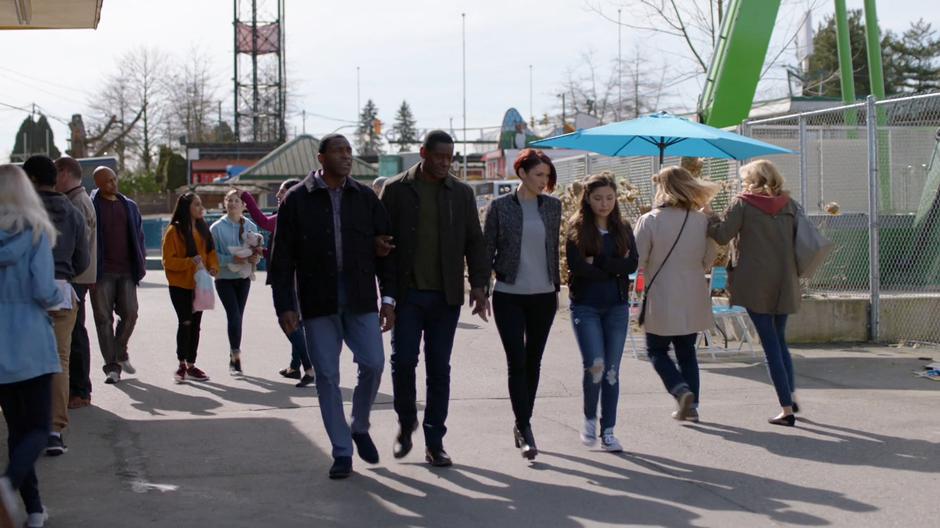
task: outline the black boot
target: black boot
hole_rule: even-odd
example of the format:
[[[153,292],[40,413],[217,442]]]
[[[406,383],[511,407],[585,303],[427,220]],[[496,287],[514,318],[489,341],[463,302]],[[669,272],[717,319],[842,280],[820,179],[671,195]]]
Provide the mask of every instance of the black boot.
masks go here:
[[[523,440],[522,446],[520,447],[522,456],[530,461],[535,459],[538,453],[538,450],[535,441],[531,426],[527,426],[522,432]]]

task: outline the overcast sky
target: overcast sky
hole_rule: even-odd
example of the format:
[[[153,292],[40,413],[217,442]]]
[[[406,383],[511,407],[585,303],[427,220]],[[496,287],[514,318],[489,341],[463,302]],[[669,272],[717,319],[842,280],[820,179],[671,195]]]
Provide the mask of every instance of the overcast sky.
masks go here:
[[[461,54],[461,12],[467,13],[467,120],[469,128],[499,125],[506,108],[515,107],[527,118],[529,114],[529,64],[534,66],[534,114],[558,111],[560,86],[568,68],[578,67],[583,52],[591,50],[604,69],[617,57],[617,27],[588,9],[584,0],[437,0],[347,0],[340,2],[286,0],[287,74],[293,97],[289,125],[290,135],[302,129],[300,110],[307,110],[306,131],[321,136],[356,119],[356,67],[360,66],[362,103],[372,97],[380,108],[380,118],[390,124],[403,98],[411,104],[420,128],[448,128],[452,117],[455,129],[462,127]],[[156,46],[170,55],[183,56],[196,46],[211,59],[219,96],[225,100],[223,114],[231,116],[232,34],[232,0],[105,0],[98,30],[40,31],[0,31],[0,103],[28,108],[33,102],[51,117],[66,120],[74,113],[89,114],[88,105],[106,77],[116,71],[116,57],[138,45]],[[924,17],[936,27],[940,26],[940,12],[924,0],[879,1],[881,27],[902,32],[913,18]],[[653,61],[677,61],[684,48],[672,39],[624,29],[622,46],[626,57],[636,49]],[[780,41],[807,5],[815,5],[815,26],[833,9],[831,0],[792,0],[782,9],[774,39]],[[7,159],[24,112],[0,105],[0,162]],[[671,88],[672,96],[663,103],[671,109],[694,109],[700,86],[688,81]],[[63,152],[67,147],[67,126],[53,119],[56,144]],[[764,94],[778,93],[784,87],[771,81],[761,87]],[[597,0],[615,16],[618,2]],[[848,0],[849,9],[862,7],[862,0]],[[636,14],[624,11],[625,22]]]

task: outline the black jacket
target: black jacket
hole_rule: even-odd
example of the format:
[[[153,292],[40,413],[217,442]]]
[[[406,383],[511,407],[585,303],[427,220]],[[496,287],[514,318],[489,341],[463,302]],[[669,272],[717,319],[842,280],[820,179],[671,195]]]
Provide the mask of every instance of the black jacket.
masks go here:
[[[52,249],[55,267],[55,278],[70,281],[77,275],[87,269],[90,262],[90,256],[86,232],[86,221],[82,214],[64,194],[56,192],[40,191],[39,195],[52,222],[59,234],[55,245]]]
[[[589,263],[585,260],[585,256],[572,239],[568,238],[566,242],[566,256],[568,267],[568,273],[569,295],[571,300],[577,303],[588,282],[604,282],[615,278],[621,303],[629,301],[630,280],[629,275],[637,270],[638,264],[638,252],[632,229],[625,225],[628,247],[627,254],[623,257],[599,255],[594,257],[593,263]]]
[[[269,278],[273,289],[275,308],[278,315],[297,309],[295,299],[299,301],[301,318],[306,319],[338,313],[338,274],[336,261],[332,203],[328,191],[314,184],[313,172],[302,183],[292,188],[285,197],[279,210],[271,256]],[[380,258],[376,256],[374,236],[389,234],[388,215],[371,188],[348,178],[343,190],[341,208],[343,271],[349,309],[355,312],[377,312],[376,277],[380,285],[382,296],[395,297],[393,261],[391,257]]]
[[[439,201],[440,222],[439,227],[444,294],[448,305],[458,306],[464,303],[464,262],[469,270],[469,282],[472,288],[486,288],[491,270],[487,262],[487,251],[479,221],[479,215],[473,190],[449,174],[442,184]],[[396,247],[392,254],[397,272],[397,283],[402,299],[413,279],[415,256],[417,249],[417,229],[420,203],[415,181],[420,163],[387,181],[382,192],[382,200],[389,214],[392,233]]]

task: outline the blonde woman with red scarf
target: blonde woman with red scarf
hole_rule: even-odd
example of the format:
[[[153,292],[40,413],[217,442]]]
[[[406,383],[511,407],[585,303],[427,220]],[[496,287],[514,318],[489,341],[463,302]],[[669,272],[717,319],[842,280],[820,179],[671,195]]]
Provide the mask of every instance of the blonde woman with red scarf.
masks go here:
[[[783,187],[785,181],[775,166],[767,160],[757,160],[743,166],[740,170],[743,192],[732,200],[726,211],[719,217],[706,208],[704,212],[711,215],[707,234],[721,245],[735,240],[732,262],[729,266],[729,287],[732,305],[745,307],[757,330],[762,343],[769,371],[782,411],[768,421],[773,425],[794,426],[796,420],[794,415],[799,409],[794,399],[794,371],[785,336],[788,315],[797,312],[800,306],[801,293],[796,264],[794,244],[797,206]]]

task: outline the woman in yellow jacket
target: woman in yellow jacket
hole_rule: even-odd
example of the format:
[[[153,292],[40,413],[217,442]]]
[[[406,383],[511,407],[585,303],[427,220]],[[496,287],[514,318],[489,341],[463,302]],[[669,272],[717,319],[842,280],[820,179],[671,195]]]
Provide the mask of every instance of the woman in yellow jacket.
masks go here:
[[[190,379],[196,381],[208,381],[208,376],[195,365],[199,340],[202,311],[193,311],[193,304],[195,288],[195,273],[203,267],[214,277],[219,272],[219,263],[209,226],[204,219],[205,210],[198,195],[192,192],[187,192],[179,197],[168,229],[164,237],[162,247],[162,262],[169,284],[170,297],[178,318],[177,343],[177,355],[179,366],[174,376],[178,383]]]

